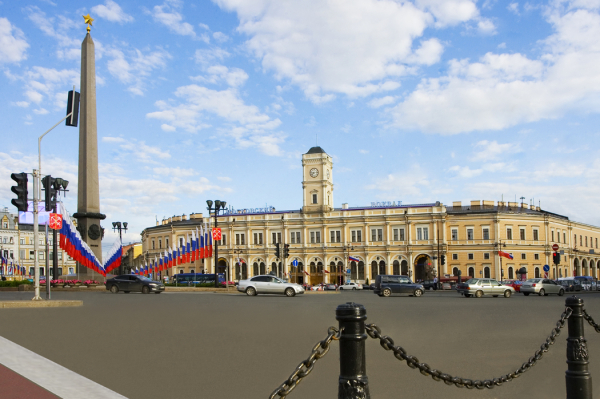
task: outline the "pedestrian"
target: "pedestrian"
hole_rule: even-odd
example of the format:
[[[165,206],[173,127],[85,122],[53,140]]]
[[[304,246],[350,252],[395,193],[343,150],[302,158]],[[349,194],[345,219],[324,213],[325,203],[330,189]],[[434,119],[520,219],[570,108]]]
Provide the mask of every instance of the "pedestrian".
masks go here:
[[[434,290],[437,290],[438,286],[438,282],[437,277],[436,275],[433,280],[434,286]]]

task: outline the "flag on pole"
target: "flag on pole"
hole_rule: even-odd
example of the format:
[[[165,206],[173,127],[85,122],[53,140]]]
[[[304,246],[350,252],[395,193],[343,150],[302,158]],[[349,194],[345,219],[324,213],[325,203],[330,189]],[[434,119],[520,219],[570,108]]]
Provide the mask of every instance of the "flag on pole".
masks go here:
[[[197,260],[201,259],[200,254],[200,238],[199,234],[198,227],[196,227],[196,258]]]
[[[201,230],[200,247],[200,258],[202,259],[206,258],[205,245],[205,234],[204,229]]]
[[[191,262],[195,262],[196,258],[196,238],[195,233],[192,229],[191,250]]]
[[[504,257],[509,259],[513,259],[513,255],[512,255],[509,253],[501,251],[498,251],[499,256]]]
[[[186,247],[186,263],[190,263],[191,258],[190,254],[191,246],[189,234],[186,234],[186,242],[187,240]]]
[[[359,262],[360,260],[354,257],[350,256],[348,257],[349,261]]]

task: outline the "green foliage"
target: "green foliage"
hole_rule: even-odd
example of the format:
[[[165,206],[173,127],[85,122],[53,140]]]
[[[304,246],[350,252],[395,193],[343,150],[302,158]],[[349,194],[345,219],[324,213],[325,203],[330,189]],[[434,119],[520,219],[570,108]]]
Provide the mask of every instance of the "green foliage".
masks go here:
[[[18,280],[14,280],[12,281],[0,281],[0,287],[18,287],[19,285],[26,284],[34,284],[28,280],[16,281]]]

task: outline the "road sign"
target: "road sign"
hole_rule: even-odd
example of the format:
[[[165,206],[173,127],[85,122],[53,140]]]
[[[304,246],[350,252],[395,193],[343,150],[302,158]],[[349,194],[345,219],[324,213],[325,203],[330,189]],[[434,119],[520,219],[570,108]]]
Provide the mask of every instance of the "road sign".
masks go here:
[[[544,265],[543,269],[545,272],[549,272],[550,268],[549,269],[549,265]]]
[[[296,267],[298,266],[298,261],[299,260],[295,259],[294,260],[292,263],[293,266]]]
[[[218,241],[220,241],[222,236],[221,228],[213,228],[212,230],[212,234],[213,240]]]
[[[351,269],[347,269],[346,272],[346,274],[351,274]]]
[[[50,213],[49,218],[49,227],[50,229],[59,230],[62,228],[62,215],[60,214],[54,213]]]
[[[552,248],[554,252],[558,251],[559,247],[558,244],[553,244]]]

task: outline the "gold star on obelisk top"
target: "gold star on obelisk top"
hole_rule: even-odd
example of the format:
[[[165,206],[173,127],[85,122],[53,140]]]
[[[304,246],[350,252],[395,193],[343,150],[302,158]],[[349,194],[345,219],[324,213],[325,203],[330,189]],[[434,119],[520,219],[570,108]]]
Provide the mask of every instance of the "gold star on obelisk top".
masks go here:
[[[92,22],[95,20],[88,14],[88,15],[83,16],[84,20],[84,23],[88,25],[87,28],[87,32],[90,32],[90,27],[92,26]]]

